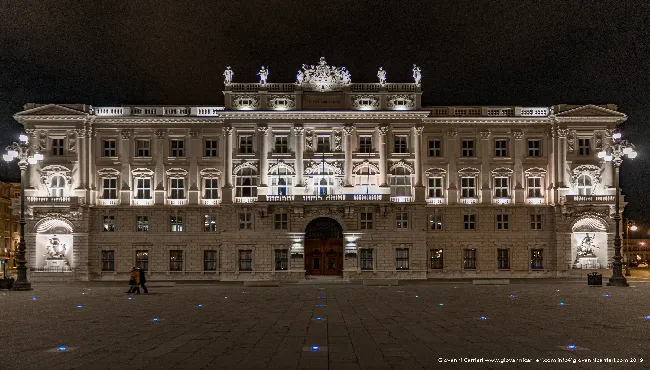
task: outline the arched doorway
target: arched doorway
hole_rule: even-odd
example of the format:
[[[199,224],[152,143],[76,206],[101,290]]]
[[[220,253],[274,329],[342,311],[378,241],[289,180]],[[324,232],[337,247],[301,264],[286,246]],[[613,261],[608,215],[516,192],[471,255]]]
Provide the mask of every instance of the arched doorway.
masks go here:
[[[305,265],[306,275],[330,275],[328,276],[342,275],[343,251],[343,231],[341,225],[336,221],[330,218],[323,217],[312,220],[306,227],[304,254],[305,252]]]

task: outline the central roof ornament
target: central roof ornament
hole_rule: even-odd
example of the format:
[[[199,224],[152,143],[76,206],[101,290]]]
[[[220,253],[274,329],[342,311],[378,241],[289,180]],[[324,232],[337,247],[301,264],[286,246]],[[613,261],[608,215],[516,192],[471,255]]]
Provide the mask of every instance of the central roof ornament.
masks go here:
[[[342,88],[351,84],[351,75],[346,69],[346,67],[338,67],[328,65],[324,57],[321,57],[318,65],[314,66],[315,65],[308,66],[305,64],[302,65],[302,70],[298,71],[295,84],[301,86],[303,90],[316,91],[324,91],[341,90]]]

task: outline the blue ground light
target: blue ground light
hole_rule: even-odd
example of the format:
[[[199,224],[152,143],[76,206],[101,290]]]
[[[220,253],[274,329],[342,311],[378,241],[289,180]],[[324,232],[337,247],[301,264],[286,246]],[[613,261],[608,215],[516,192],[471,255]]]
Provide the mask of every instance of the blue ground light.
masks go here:
[[[605,294],[605,297],[608,298],[610,297],[610,294]]]
[[[82,305],[77,305],[77,308],[80,308],[78,309],[82,308]]]
[[[418,294],[417,296],[416,294],[415,298],[419,298]]]
[[[646,320],[650,320],[650,315],[648,315],[646,316],[645,317]]]
[[[321,307],[324,305],[322,304],[318,304],[315,306]]]
[[[201,308],[204,306],[202,304],[198,304],[198,307]]]
[[[323,319],[321,317],[317,317],[317,318],[315,319],[319,321]]]
[[[36,301],[37,299],[38,298],[34,297],[33,296],[32,301]]]
[[[153,318],[153,322],[155,323],[159,322],[159,319],[157,318]]]
[[[577,346],[573,344],[569,344],[567,347],[567,348],[572,350],[577,348]]]
[[[480,320],[484,321],[488,319],[484,316],[480,316]]]
[[[564,302],[560,302],[560,306],[564,306]]]
[[[442,307],[443,305],[443,303],[440,303],[439,306]]]
[[[313,351],[317,351],[319,350],[319,346],[312,346],[311,349]]]
[[[128,300],[132,300],[132,297],[128,297]]]
[[[516,296],[514,294],[509,294],[511,295],[508,297],[513,298]]]
[[[65,346],[60,346],[56,349],[59,351],[66,351],[67,349],[67,347]]]
[[[322,296],[317,297],[320,299],[324,299],[326,297]]]

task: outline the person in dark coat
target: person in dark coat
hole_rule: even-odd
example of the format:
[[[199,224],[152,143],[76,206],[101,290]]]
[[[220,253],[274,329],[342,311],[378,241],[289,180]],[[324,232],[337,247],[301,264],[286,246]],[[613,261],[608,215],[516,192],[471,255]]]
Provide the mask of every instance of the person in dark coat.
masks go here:
[[[133,293],[140,294],[140,287],[139,289],[140,278],[139,269],[135,267],[133,267],[130,274],[130,279],[129,283],[131,287],[127,293]]]
[[[142,288],[144,293],[147,294],[148,292],[148,290],[146,286],[145,287],[146,279],[145,274],[145,270],[141,268],[138,268],[139,274],[139,281],[140,285]]]

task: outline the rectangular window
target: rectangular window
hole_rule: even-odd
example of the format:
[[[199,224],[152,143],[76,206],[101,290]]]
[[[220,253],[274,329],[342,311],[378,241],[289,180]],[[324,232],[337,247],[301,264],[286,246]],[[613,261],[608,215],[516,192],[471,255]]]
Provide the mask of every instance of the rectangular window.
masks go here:
[[[579,138],[578,141],[578,151],[580,156],[586,156],[591,155],[591,140],[588,138]]]
[[[169,271],[183,271],[183,251],[181,250],[170,250]]]
[[[217,145],[217,140],[211,139],[209,139],[204,141],[205,148],[205,152],[204,153],[205,157],[216,157],[218,156]]]
[[[275,252],[275,269],[276,271],[281,270],[288,270],[288,249],[276,249]]]
[[[328,136],[318,136],[317,139],[317,152],[329,152],[330,150],[330,137]]]
[[[527,180],[528,194],[528,198],[541,198],[542,196],[541,182],[541,178],[539,177],[529,177]]]
[[[275,152],[278,153],[287,153],[289,152],[288,143],[288,137],[285,135],[281,136],[275,136]]]
[[[151,179],[149,178],[137,178],[136,181],[136,199],[151,199]]]
[[[204,231],[207,232],[217,232],[217,216],[215,215],[211,215],[208,214],[204,215]]]
[[[475,198],[476,196],[476,191],[475,187],[476,179],[475,177],[462,177],[461,180],[461,198]]]
[[[528,157],[540,157],[541,155],[541,140],[537,139],[529,139],[528,142]]]
[[[103,157],[116,157],[116,140],[114,139],[107,139],[103,140]]]
[[[464,269],[471,270],[475,270],[476,268],[476,249],[464,249],[463,252],[463,265]]]
[[[360,213],[360,229],[365,230],[369,230],[373,229],[373,213],[367,212],[364,212]]]
[[[52,139],[52,155],[56,156],[60,156],[64,154],[64,139],[62,138],[54,138],[56,139]]]
[[[508,198],[509,196],[509,178],[507,177],[495,177],[494,180],[495,197],[498,198]]]
[[[170,215],[170,230],[173,232],[182,232],[183,230],[183,217],[180,215]]]
[[[218,183],[218,179],[214,178],[205,178],[204,181],[204,199],[218,199],[219,197],[218,190],[219,188]]]
[[[531,252],[531,269],[543,269],[543,249],[532,249]]]
[[[102,253],[102,271],[115,271],[115,254],[113,250],[103,250]]]
[[[534,215],[530,215],[530,229],[533,230],[542,230],[542,219],[543,221],[542,215],[536,214],[532,214]]]
[[[430,268],[433,269],[444,269],[443,249],[431,249],[430,252]]]
[[[464,222],[464,229],[467,230],[476,230],[476,215],[470,214],[472,215],[466,214],[464,216],[463,214]]]
[[[464,157],[474,157],[474,140],[470,139],[464,139],[462,140],[461,141],[461,156]]]
[[[361,136],[359,139],[359,152],[362,153],[372,153],[372,137],[370,136]]]
[[[394,140],[394,153],[408,153],[407,140],[407,135],[395,135]]]
[[[428,197],[431,198],[442,198],[444,197],[443,192],[443,178],[441,177],[429,177],[428,180]]]
[[[170,199],[185,199],[184,188],[184,179],[180,178],[172,178],[171,181],[171,188]]]
[[[239,153],[244,154],[252,154],[253,152],[253,136],[251,135],[240,135],[239,138]]]
[[[136,220],[137,232],[147,232],[148,230],[148,216],[137,216]]]
[[[217,252],[214,250],[205,250],[203,254],[203,270],[206,271],[216,271],[217,269]]]
[[[441,140],[435,139],[433,139],[428,141],[428,156],[431,157],[440,157],[442,156],[441,145]]]
[[[373,262],[373,249],[369,249],[367,248],[365,249],[360,249],[360,269],[363,270],[372,270],[374,269]]]
[[[275,214],[275,220],[274,224],[275,226],[275,230],[288,230],[288,213],[279,213]]]
[[[429,216],[430,230],[439,231],[443,229],[442,216],[441,214],[431,214]]]
[[[396,227],[399,229],[407,229],[408,227],[408,212],[397,212],[396,215]]]
[[[239,250],[239,271],[252,271],[252,250]]]
[[[150,140],[146,139],[139,139],[137,140],[136,141],[136,156],[139,157],[149,157],[151,156],[150,149]]]
[[[497,268],[500,269],[506,269],[504,270],[510,269],[509,249],[497,249]]]
[[[184,140],[182,139],[172,139],[171,142],[171,157],[180,158],[185,156],[184,151]]]
[[[103,199],[117,199],[117,179],[113,179],[105,178],[103,180]]]
[[[106,232],[114,232],[115,230],[115,217],[113,216],[103,216],[103,231]]]
[[[495,157],[507,157],[507,140],[505,139],[495,139],[494,144],[495,142]]]
[[[497,214],[496,216],[497,226],[497,230],[508,230],[509,228],[509,218],[507,214]]]
[[[397,248],[396,251],[396,269],[401,270],[405,270],[409,269],[409,249],[407,248]]]
[[[239,229],[242,230],[252,230],[252,214],[250,213],[239,213]]]
[[[146,271],[148,270],[148,265],[149,261],[148,256],[148,250],[137,250],[135,251],[136,255],[136,267]]]

